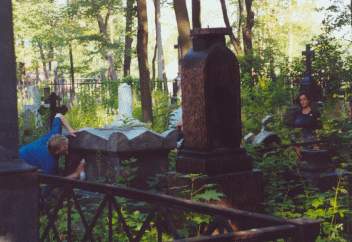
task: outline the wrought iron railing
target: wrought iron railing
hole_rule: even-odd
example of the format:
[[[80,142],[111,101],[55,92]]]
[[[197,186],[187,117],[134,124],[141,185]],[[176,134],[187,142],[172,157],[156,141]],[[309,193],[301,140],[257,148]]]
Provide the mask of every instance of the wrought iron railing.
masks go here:
[[[42,193],[40,206],[41,218],[40,241],[142,241],[165,241],[192,242],[219,241],[223,242],[230,241],[284,241],[307,242],[314,241],[319,232],[319,222],[302,220],[286,220],[266,215],[201,203],[165,195],[152,193],[125,187],[72,180],[55,176],[39,175]],[[203,216],[205,222],[185,233],[181,226],[190,221],[189,214],[193,215],[197,213]],[[82,190],[96,195],[96,199],[98,206],[87,212],[82,205],[83,198]],[[103,218],[106,238],[96,234],[99,218]],[[137,226],[126,218],[136,213],[142,220]],[[128,206],[123,205],[126,199],[136,201]],[[50,202],[53,192],[57,197]],[[77,211],[74,217],[73,210]],[[57,221],[61,218],[61,224]]]

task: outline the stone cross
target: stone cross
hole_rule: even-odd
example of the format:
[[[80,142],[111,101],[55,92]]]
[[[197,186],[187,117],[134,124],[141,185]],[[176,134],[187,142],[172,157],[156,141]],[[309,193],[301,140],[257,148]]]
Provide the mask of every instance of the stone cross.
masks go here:
[[[306,50],[302,52],[302,55],[306,57],[306,73],[305,75],[310,77],[311,79],[312,71],[312,61],[314,57],[314,51],[312,51],[310,46],[308,43],[306,46]]]
[[[321,100],[321,89],[313,79],[312,74],[312,63],[314,56],[314,52],[311,48],[309,44],[307,45],[306,46],[306,50],[301,53],[306,57],[306,69],[305,74],[303,78],[300,82],[300,92],[304,92],[308,93],[311,99],[311,100],[316,101]]]

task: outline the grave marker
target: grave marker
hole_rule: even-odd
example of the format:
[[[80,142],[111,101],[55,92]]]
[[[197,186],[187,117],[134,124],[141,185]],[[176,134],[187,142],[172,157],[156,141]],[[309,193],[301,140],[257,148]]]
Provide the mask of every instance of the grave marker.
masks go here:
[[[177,171],[183,173],[196,173],[207,174],[209,178],[208,182],[218,184],[222,191],[227,197],[229,204],[238,208],[253,210],[259,209],[262,198],[261,172],[252,170],[252,163],[250,158],[241,146],[241,114],[240,91],[240,77],[239,66],[236,56],[225,46],[225,35],[229,33],[229,29],[221,28],[209,28],[207,29],[194,29],[191,33],[193,40],[193,48],[187,53],[182,61],[181,84],[182,93],[183,127],[184,142],[182,148],[178,150],[176,167]]]
[[[36,170],[22,161],[18,159],[18,133],[17,110],[16,79],[16,68],[14,50],[13,28],[12,15],[12,5],[11,0],[2,0],[0,3],[0,79],[1,86],[0,91],[0,111],[2,115],[0,122],[0,220],[0,241],[7,240],[14,242],[21,242],[25,241],[32,242],[38,241],[38,187],[39,189]]]
[[[321,89],[313,79],[312,72],[312,63],[314,56],[314,52],[311,48],[309,44],[307,45],[306,46],[306,50],[302,52],[302,55],[306,57],[305,64],[305,68],[306,68],[304,76],[300,83],[300,92],[306,92],[311,97],[312,101],[317,101],[321,100]]]
[[[119,86],[118,91],[118,113],[111,125],[107,126],[107,127],[111,128],[115,128],[127,126],[131,127],[136,126],[144,126],[144,124],[137,120],[133,118],[133,102],[132,91],[131,86],[126,83],[124,83]]]

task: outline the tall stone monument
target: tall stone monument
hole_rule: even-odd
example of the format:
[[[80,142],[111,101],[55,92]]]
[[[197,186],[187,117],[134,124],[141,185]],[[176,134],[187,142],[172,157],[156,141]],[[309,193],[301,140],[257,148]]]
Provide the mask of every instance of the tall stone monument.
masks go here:
[[[24,241],[33,242],[38,241],[38,187],[37,174],[35,169],[27,165],[22,161],[18,159],[18,134],[17,111],[16,78],[16,68],[14,50],[13,28],[12,17],[12,7],[11,0],[2,0],[0,3],[0,79],[1,86],[0,91],[0,112],[2,116],[0,120],[0,218],[0,241],[22,242]]]
[[[240,90],[240,75],[239,66],[236,56],[225,46],[225,35],[229,33],[229,29],[221,28],[204,29],[196,28],[191,33],[193,40],[193,48],[187,53],[182,61],[181,83],[182,91],[183,126],[184,146],[178,151],[176,169],[182,173],[196,173],[207,174],[211,180],[219,184],[233,206],[244,208],[246,202],[254,204],[249,209],[256,207],[259,203],[261,191],[260,182],[260,173],[252,172],[252,163],[250,158],[241,146],[241,113]]]
[[[306,67],[305,73],[303,78],[300,82],[300,92],[306,92],[310,96],[313,101],[317,101],[321,100],[321,89],[313,78],[312,71],[312,63],[314,56],[314,52],[315,51],[311,50],[311,46],[309,44],[307,45],[306,46],[306,50],[302,52],[302,55],[306,58],[305,63],[305,69]]]
[[[238,62],[235,56],[225,45],[225,36],[228,32],[228,29],[219,28],[215,29],[196,29],[192,31],[193,43],[193,48],[184,58],[182,64],[182,85],[183,131],[185,140],[184,148],[179,151],[177,167],[180,172],[200,172],[212,175],[242,171],[251,170],[252,166],[250,158],[246,154],[245,150],[240,147],[242,137],[241,132],[240,75]]]

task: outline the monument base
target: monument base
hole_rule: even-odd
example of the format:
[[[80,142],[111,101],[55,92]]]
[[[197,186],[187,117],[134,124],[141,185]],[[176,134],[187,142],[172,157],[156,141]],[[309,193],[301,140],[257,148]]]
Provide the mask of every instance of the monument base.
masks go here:
[[[38,226],[39,222],[38,218],[39,194],[39,190],[38,179],[36,169],[27,165],[21,161],[18,160],[10,162],[0,162],[0,212],[1,216],[0,223],[0,241],[8,241],[19,242],[26,241],[31,242],[38,241]]]
[[[177,156],[176,168],[177,172],[184,173],[202,173],[211,176],[222,174],[245,171],[251,171],[252,167],[251,159],[248,155],[245,150],[241,148],[237,149],[219,149],[212,151],[197,151],[189,149],[184,148],[179,150]]]
[[[248,171],[238,172],[221,175],[210,177],[206,179],[206,183],[211,184],[217,184],[220,190],[226,197],[222,201],[226,207],[227,206],[244,210],[253,211],[259,212],[263,210],[264,192],[263,184],[262,179],[262,172],[259,170],[252,170]]]
[[[164,180],[161,181],[163,186],[162,191],[163,192],[173,196],[180,196],[180,193],[183,194],[185,187],[191,187],[195,191],[201,190],[201,188],[208,184],[214,184],[219,192],[223,193],[224,197],[218,201],[211,201],[210,203],[223,207],[234,208],[259,212],[263,211],[264,192],[263,191],[262,172],[259,170],[252,170],[248,171],[238,172],[214,176],[203,176],[194,180],[191,178],[178,173],[172,172],[165,174]]]
[[[352,178],[352,173],[346,171],[342,171],[338,172],[337,171],[323,172],[318,172],[304,171],[304,170],[300,172],[303,177],[310,183],[316,187],[321,191],[323,192],[331,189],[335,187],[339,184],[339,180],[343,179],[344,178],[348,180],[349,182]]]

